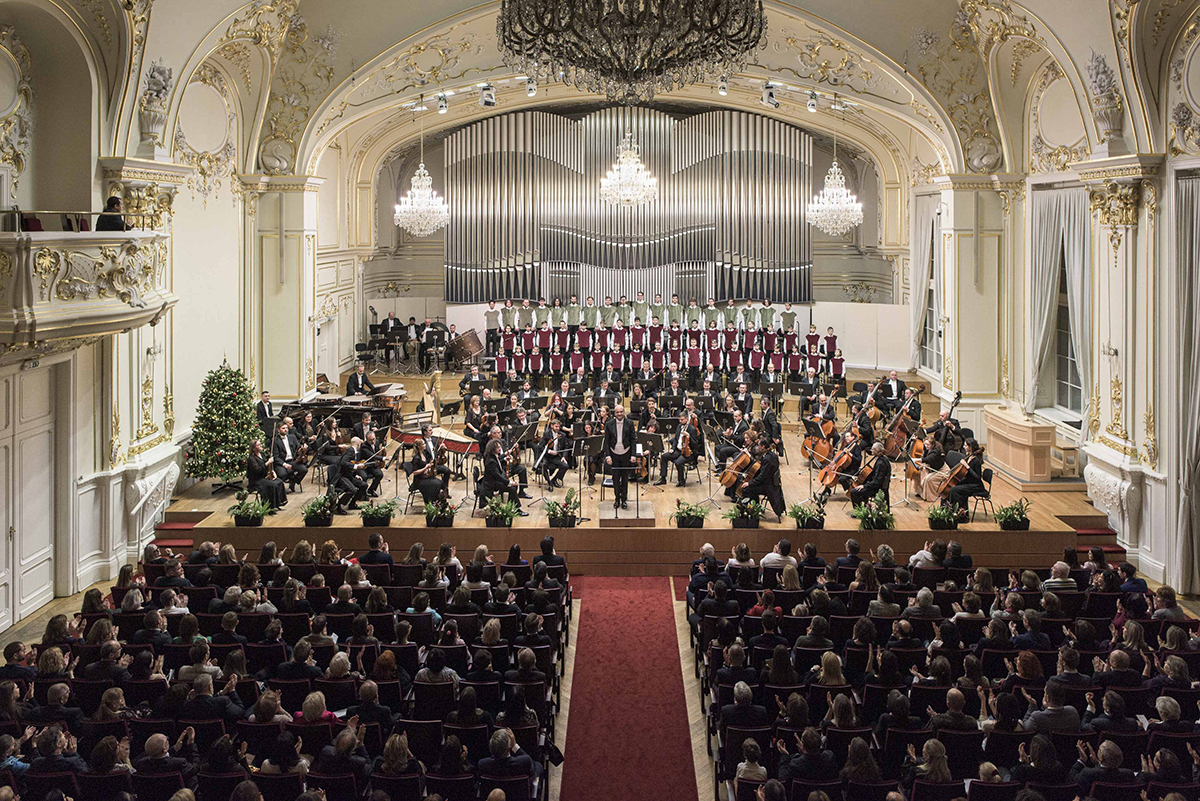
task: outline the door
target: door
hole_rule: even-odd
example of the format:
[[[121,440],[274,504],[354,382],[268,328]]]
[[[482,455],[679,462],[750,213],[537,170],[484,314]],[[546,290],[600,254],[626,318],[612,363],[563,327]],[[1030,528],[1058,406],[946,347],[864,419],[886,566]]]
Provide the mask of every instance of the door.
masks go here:
[[[18,373],[11,380],[15,388],[12,407],[15,411],[9,448],[9,472],[7,485],[12,489],[13,507],[6,548],[13,575],[12,605],[13,623],[30,614],[54,598],[55,486],[55,409],[51,369],[47,367]]]
[[[335,318],[322,323],[317,340],[317,372],[325,374],[332,383],[339,383],[340,379],[336,344],[338,340],[338,320]]]

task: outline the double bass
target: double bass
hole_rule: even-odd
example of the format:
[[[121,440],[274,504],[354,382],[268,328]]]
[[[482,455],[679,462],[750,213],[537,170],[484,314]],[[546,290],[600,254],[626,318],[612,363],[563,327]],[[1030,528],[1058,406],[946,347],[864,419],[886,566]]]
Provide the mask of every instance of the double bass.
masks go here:
[[[805,437],[802,444],[801,453],[811,462],[822,464],[828,461],[834,450],[832,438],[836,431],[836,426],[833,421],[823,420],[815,413],[806,418],[819,427],[822,435],[818,437],[810,435]],[[842,388],[838,385],[829,399],[830,404],[835,403],[838,391]]]

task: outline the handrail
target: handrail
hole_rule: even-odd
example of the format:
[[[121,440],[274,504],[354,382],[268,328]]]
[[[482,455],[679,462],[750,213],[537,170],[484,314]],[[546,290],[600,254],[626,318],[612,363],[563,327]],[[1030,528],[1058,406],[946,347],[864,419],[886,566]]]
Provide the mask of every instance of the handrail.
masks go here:
[[[85,218],[93,221],[103,215],[116,215],[122,217],[126,223],[140,230],[158,230],[153,224],[154,217],[162,215],[161,211],[143,212],[119,212],[80,210],[43,210],[18,208],[0,208],[0,230],[11,232],[11,228],[22,222],[27,218],[42,215],[50,216],[54,215],[70,217],[78,219]],[[79,231],[64,231],[61,233],[82,233]]]

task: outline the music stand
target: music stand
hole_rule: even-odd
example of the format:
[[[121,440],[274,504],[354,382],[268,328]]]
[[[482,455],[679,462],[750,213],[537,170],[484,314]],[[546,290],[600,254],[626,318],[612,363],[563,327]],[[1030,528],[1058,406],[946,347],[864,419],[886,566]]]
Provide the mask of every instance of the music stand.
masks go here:
[[[591,437],[580,437],[573,440],[573,454],[576,460],[579,488],[578,492],[581,499],[583,490],[582,477],[586,464],[601,452],[603,445],[603,434]],[[594,497],[595,493],[594,488],[588,485],[589,497]],[[580,517],[578,522],[589,520],[591,518]]]
[[[473,395],[482,396],[482,392],[484,388],[494,389],[494,384],[492,380],[488,379],[481,379],[468,382],[468,391],[469,395]]]
[[[698,394],[693,398],[696,409],[704,413],[715,412],[715,399],[713,395]]]
[[[920,427],[918,426],[906,441],[902,447],[900,464],[904,473],[903,494],[902,498],[889,505],[893,506],[903,504],[916,509],[920,508],[918,504],[908,496],[909,482],[909,477],[907,468],[910,464],[917,469],[918,476],[920,473],[920,466],[912,457],[910,453],[910,446],[914,439],[918,438],[920,433]]]
[[[657,391],[658,385],[657,379],[637,379],[636,383],[642,386],[643,393],[647,396]]]
[[[482,401],[481,408],[488,413],[499,413],[505,408],[506,400],[505,398],[496,398],[485,401]]]
[[[658,403],[662,410],[677,414],[684,404],[684,397],[677,395],[664,395],[657,398]]]
[[[631,399],[630,404],[630,414],[639,416],[645,407],[646,399]]]
[[[805,433],[805,439],[812,437],[819,439],[826,439],[819,425],[816,421],[802,416],[799,421],[804,429]],[[807,457],[808,466],[807,470],[808,474],[810,495],[806,500],[806,503],[816,497],[813,491],[813,478],[814,466],[811,452]]]
[[[734,427],[734,420],[733,413],[728,411],[718,410],[714,412],[714,419],[721,430]]]
[[[713,488],[712,481],[714,471],[712,467],[717,464],[713,443],[715,442],[719,435],[717,431],[711,424],[701,422],[701,427],[704,433],[706,454],[709,461],[710,467],[706,472],[708,473],[709,493],[707,497],[700,501],[701,504],[707,502],[713,504],[714,508],[719,508],[720,504],[716,499],[716,492]]]
[[[648,459],[648,468],[646,481],[640,490],[639,495],[643,494],[651,487],[650,476],[654,464],[664,450],[664,439],[662,435],[654,433],[648,433],[639,431],[636,435],[637,442],[642,448],[642,456]]]

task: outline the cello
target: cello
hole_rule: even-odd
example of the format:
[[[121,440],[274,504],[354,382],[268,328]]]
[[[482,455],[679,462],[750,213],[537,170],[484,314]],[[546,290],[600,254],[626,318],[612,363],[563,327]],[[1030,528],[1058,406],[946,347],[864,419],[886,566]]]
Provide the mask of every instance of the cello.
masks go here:
[[[834,421],[824,420],[814,413],[806,418],[820,428],[822,436],[818,437],[810,435],[805,437],[802,443],[801,453],[810,461],[814,461],[819,464],[823,464],[828,461],[834,450],[831,438],[837,429]],[[828,401],[835,404],[837,394],[841,387],[837,386]]]
[[[846,442],[840,447],[827,464],[819,471],[817,480],[827,491],[831,491],[850,466],[853,460],[852,447],[860,441],[857,425],[852,423]]]
[[[870,394],[865,397],[863,403],[864,412],[871,421],[873,427],[882,419],[884,413],[875,402],[875,396],[884,381],[887,377],[881,377],[876,383],[875,387]]]

